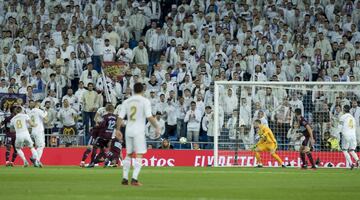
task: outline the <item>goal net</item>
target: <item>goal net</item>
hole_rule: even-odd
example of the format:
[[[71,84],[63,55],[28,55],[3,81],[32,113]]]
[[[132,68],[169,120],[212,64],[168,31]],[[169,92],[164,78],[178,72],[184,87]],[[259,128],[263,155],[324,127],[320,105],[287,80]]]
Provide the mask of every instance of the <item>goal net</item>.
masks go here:
[[[294,114],[295,109],[299,108],[313,130],[315,141],[314,147],[312,150],[314,159],[319,167],[346,167],[345,159],[341,150],[341,134],[338,126],[344,105],[349,105],[356,121],[358,145],[360,142],[360,126],[359,122],[360,110],[357,103],[360,98],[360,82],[232,82],[219,81],[215,83],[214,130],[214,166],[256,166],[257,162],[254,155],[253,149],[259,138],[257,133],[252,124],[258,118],[271,129],[278,143],[277,152],[287,166],[300,167],[301,161],[298,151],[304,138]],[[272,158],[269,152],[262,152],[262,165],[269,167],[282,165]]]

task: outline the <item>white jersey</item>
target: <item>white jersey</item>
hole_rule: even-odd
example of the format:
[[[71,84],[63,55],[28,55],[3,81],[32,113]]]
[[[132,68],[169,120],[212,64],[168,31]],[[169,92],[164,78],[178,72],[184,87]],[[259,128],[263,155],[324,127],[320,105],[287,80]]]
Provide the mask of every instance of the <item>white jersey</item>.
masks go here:
[[[350,113],[346,113],[340,117],[341,131],[344,137],[348,138],[350,137],[354,137],[356,134],[356,124],[355,119]]]
[[[116,109],[114,111],[115,116],[116,115],[120,115],[121,107],[122,109],[122,104],[118,104],[120,105],[117,105]]]
[[[151,108],[151,104],[149,100],[146,98],[142,96],[138,95],[133,95],[135,96],[132,96],[123,103],[119,116],[119,117],[123,119],[127,116],[126,135],[127,136],[135,136],[140,134],[145,136],[146,120],[147,118],[152,116]]]
[[[66,108],[61,108],[57,115],[58,115],[58,117],[61,121],[64,126],[74,126],[76,123],[73,117],[77,115],[77,112],[73,109],[69,107]]]
[[[103,116],[107,114],[106,108],[104,107],[102,107],[98,109],[96,113],[97,113],[97,119],[96,117],[95,122],[101,122],[103,120]]]
[[[31,120],[36,126],[31,128],[33,133],[39,132],[43,132],[44,130],[44,119],[47,115],[47,112],[42,110],[38,108],[34,108],[30,110],[29,109],[28,114]]]
[[[20,136],[29,135],[28,126],[28,121],[30,121],[30,117],[27,114],[19,113],[11,119],[10,124],[10,125],[14,127],[16,132],[16,137]]]

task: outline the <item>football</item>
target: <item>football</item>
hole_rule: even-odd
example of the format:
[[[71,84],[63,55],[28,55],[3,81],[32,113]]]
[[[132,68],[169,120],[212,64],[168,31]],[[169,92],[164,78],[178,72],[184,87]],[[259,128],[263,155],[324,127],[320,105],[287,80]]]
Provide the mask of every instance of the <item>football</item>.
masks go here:
[[[186,144],[187,142],[187,138],[183,137],[182,136],[179,140],[180,144]]]

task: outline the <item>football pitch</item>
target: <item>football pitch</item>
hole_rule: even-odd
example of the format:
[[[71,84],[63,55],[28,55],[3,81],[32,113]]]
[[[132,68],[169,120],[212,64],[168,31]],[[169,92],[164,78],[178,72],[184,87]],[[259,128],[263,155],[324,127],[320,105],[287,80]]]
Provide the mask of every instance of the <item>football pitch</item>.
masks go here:
[[[217,200],[221,199],[232,200],[259,199],[276,200],[303,200],[308,199],[315,200],[324,199],[328,200],[351,199],[358,199],[360,195],[360,168],[352,171],[344,169],[319,169],[315,171],[311,170],[268,168],[257,169],[251,168],[193,168],[189,167],[157,168],[143,167],[139,178],[144,185],[140,187],[120,185],[121,179],[121,168],[104,168],[85,169],[74,167],[48,167],[40,169],[30,167],[26,168],[19,167],[7,168],[0,166],[0,200],[12,199],[59,200],[75,200],[79,199],[90,200],[126,200],[158,200],[166,199],[175,200],[181,199],[196,200]]]

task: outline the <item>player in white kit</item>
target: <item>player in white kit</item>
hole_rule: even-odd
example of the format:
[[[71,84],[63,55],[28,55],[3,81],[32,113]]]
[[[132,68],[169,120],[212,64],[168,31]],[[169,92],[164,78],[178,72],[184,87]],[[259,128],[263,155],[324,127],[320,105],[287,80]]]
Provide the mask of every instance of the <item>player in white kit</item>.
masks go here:
[[[355,166],[355,163],[352,162],[351,156],[352,156],[357,164],[358,167],[359,165],[359,160],[358,156],[355,151],[356,147],[357,147],[356,132],[356,124],[355,119],[350,113],[350,106],[346,105],[343,107],[345,115],[344,113],[340,118],[339,130],[341,130],[342,136],[342,145],[341,143],[342,148],[347,164],[347,166],[350,166],[352,170]]]
[[[45,145],[45,135],[44,120],[45,122],[47,116],[47,112],[40,109],[38,104],[32,100],[30,100],[29,103],[29,110],[27,113],[29,116],[31,120],[36,126],[32,128],[31,135],[34,140],[38,156],[38,160],[40,163],[43,152]],[[31,161],[34,162],[34,158],[30,158]]]
[[[123,176],[122,185],[129,185],[128,179],[128,175],[131,167],[131,158],[134,152],[136,155],[135,161],[133,162],[133,166],[134,170],[131,182],[131,185],[138,186],[142,186],[138,181],[138,176],[140,172],[142,165],[142,157],[147,151],[145,132],[146,124],[147,119],[156,129],[156,133],[159,137],[160,133],[160,127],[159,127],[156,119],[152,115],[151,108],[151,104],[149,100],[143,96],[143,91],[144,89],[142,83],[135,83],[134,86],[134,91],[135,95],[131,96],[130,98],[123,102],[117,123],[116,137],[120,139],[124,136],[123,135],[120,130],[126,115],[127,121],[125,134],[126,150],[127,154],[123,162]]]
[[[31,139],[28,129],[28,124],[32,127],[33,127],[37,126],[30,119],[30,118],[27,114],[23,114],[22,112],[22,108],[17,106],[15,110],[16,114],[11,120],[10,123],[11,127],[14,127],[16,134],[15,147],[19,156],[20,156],[24,163],[24,167],[27,167],[29,164],[25,157],[24,152],[23,154],[22,148],[26,146],[30,148],[32,153],[32,157],[36,159],[35,160],[34,166],[37,167],[42,167],[37,158],[37,152],[33,146],[33,142]]]

